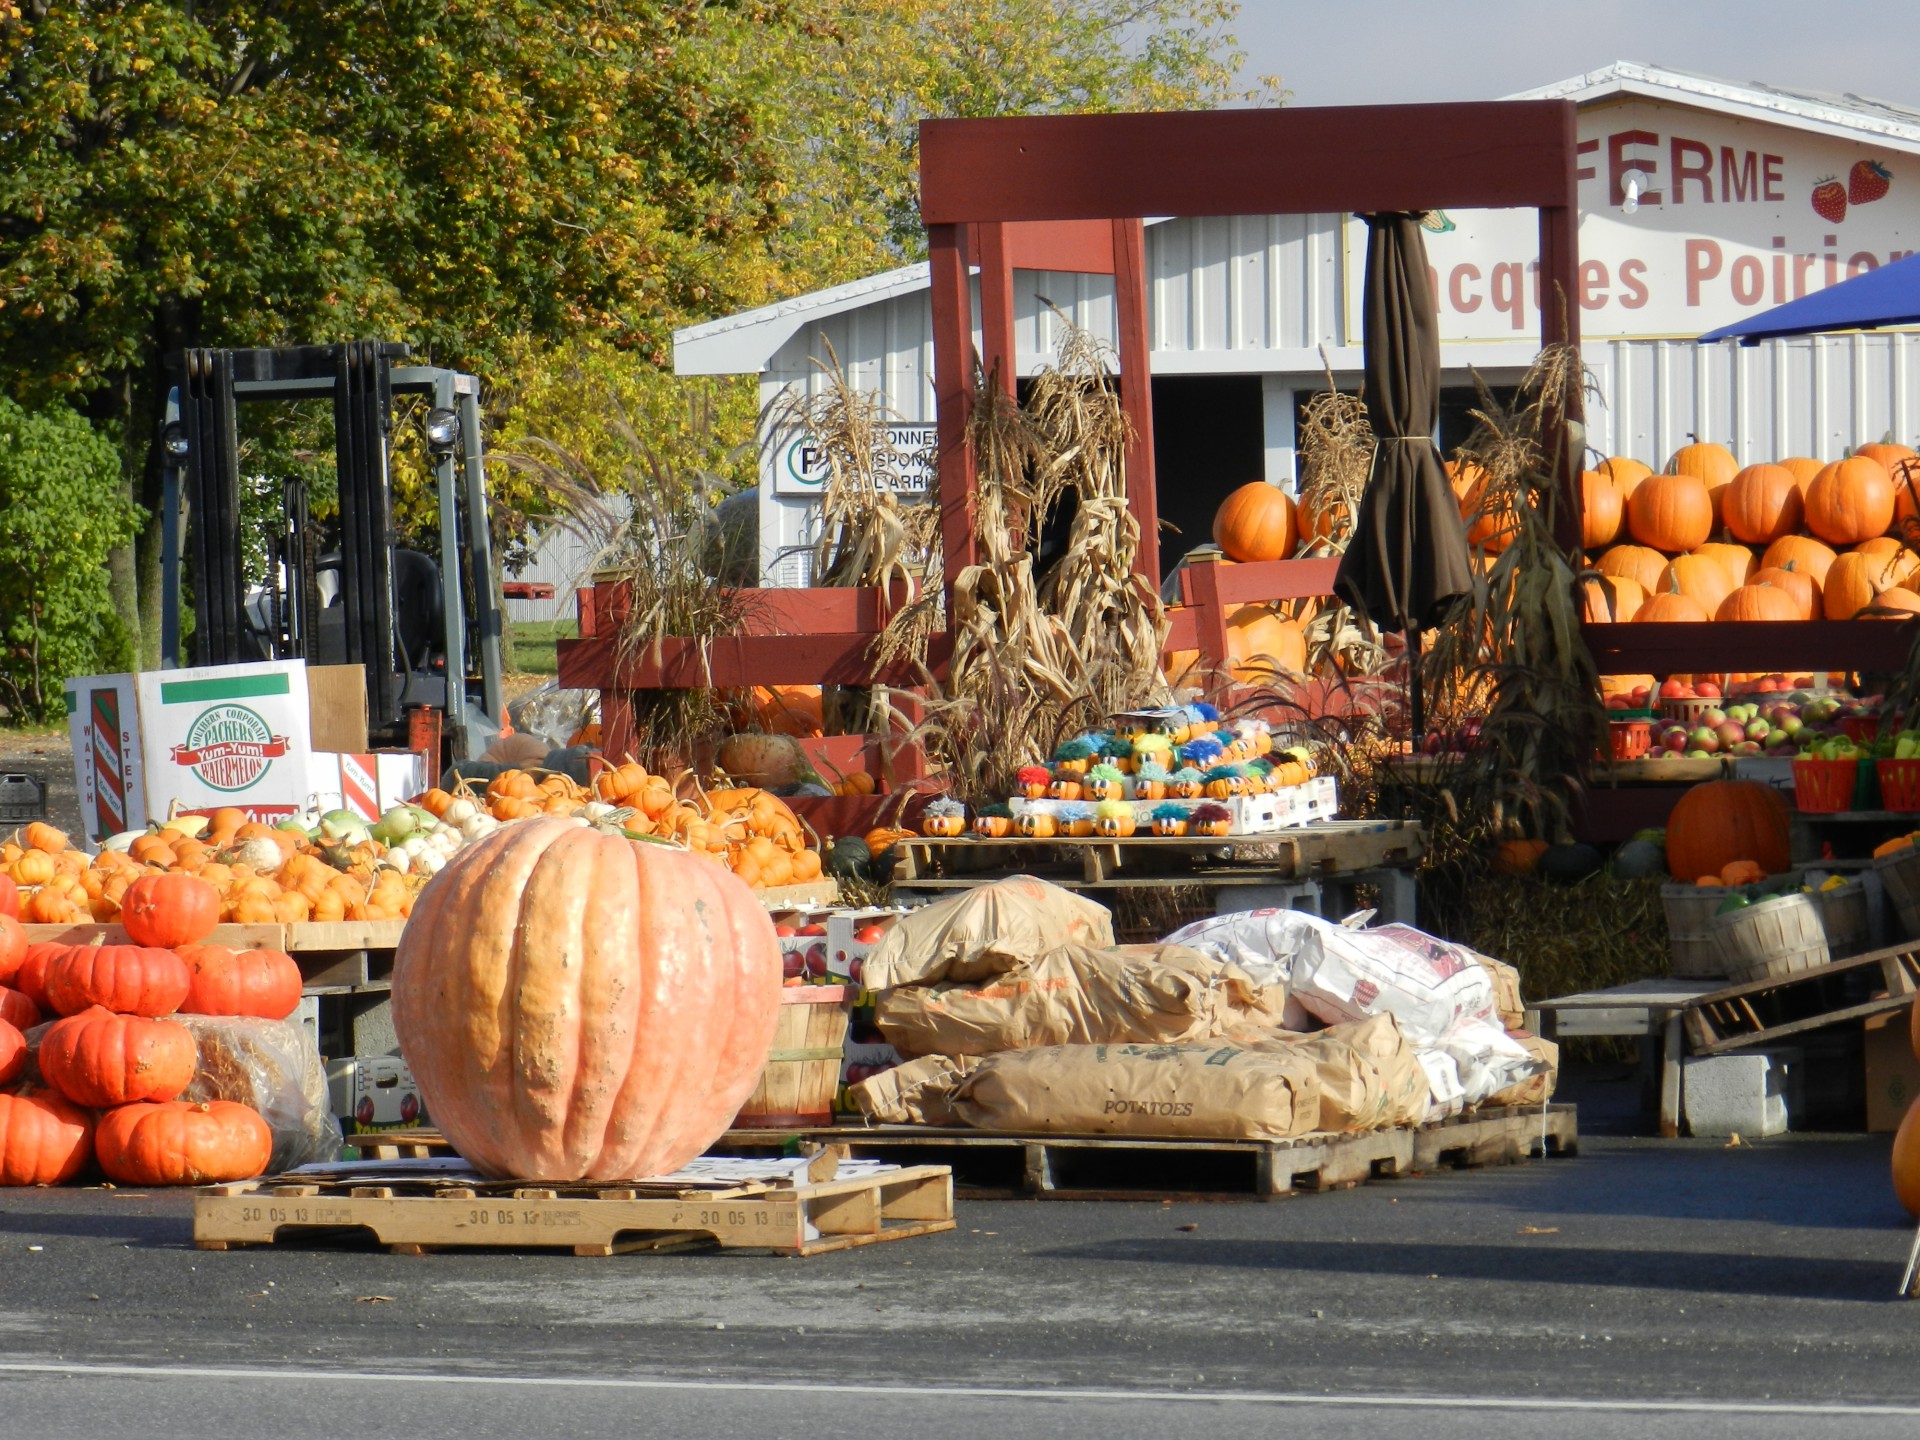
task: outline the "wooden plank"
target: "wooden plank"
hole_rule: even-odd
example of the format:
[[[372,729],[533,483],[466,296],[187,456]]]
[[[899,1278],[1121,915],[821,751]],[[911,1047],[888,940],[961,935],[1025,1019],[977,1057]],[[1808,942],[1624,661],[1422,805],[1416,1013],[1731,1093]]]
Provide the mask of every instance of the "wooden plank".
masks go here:
[[[1707,626],[1678,622],[1583,624],[1581,632],[1602,674],[1689,673],[1704,666],[1712,670],[1897,672],[1904,667],[1913,638],[1910,623],[1879,620],[1717,623]]]
[[[391,950],[396,946],[406,923],[404,919],[369,921],[307,922],[287,926],[284,945],[278,947],[296,955],[309,951]]]
[[[1703,1041],[1696,1035],[1692,1050],[1697,1055],[1721,1054],[1744,1048],[1769,1044],[1791,1036],[1845,1023],[1904,1008],[1912,1004],[1912,995],[1877,997],[1864,1003],[1782,1024],[1762,1027],[1728,1036],[1715,1035]]]
[[[923,677],[905,661],[883,666],[873,659],[873,645],[879,630],[823,633],[809,630],[787,635],[720,636],[705,642],[686,637],[671,637],[632,655],[620,654],[621,642],[611,635],[558,641],[558,681],[563,687],[625,690],[716,686],[730,688],[783,684],[912,685]],[[951,648],[950,637],[940,633],[928,642],[929,667],[940,674]]]
[[[124,928],[116,923],[87,922],[76,924],[29,924],[22,927],[29,943],[56,943],[74,945],[119,945],[131,943]],[[285,927],[277,924],[223,924],[215,927],[204,943],[235,949],[285,949]]]

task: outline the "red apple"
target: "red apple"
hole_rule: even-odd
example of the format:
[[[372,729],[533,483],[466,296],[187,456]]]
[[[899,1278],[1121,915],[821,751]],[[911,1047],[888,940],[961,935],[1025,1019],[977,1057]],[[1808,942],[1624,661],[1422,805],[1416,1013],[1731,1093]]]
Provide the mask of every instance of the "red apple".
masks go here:
[[[1689,748],[1710,753],[1717,752],[1720,747],[1720,737],[1716,730],[1703,724],[1695,728],[1688,736]]]
[[[814,923],[799,928],[795,933],[800,936],[821,936],[826,934],[827,930],[824,924]]]
[[[783,979],[797,979],[804,974],[806,967],[805,959],[801,954],[789,951],[782,956]]]

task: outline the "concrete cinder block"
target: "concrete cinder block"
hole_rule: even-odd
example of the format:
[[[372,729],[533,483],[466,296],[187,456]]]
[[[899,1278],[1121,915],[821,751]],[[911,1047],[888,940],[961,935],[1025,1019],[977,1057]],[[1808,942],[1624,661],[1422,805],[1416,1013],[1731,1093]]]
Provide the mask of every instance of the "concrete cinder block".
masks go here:
[[[1691,1134],[1697,1137],[1724,1137],[1737,1133],[1744,1138],[1757,1138],[1786,1132],[1792,1110],[1797,1107],[1793,1081],[1798,1052],[1775,1050],[1685,1058],[1682,1081],[1684,1115]]]

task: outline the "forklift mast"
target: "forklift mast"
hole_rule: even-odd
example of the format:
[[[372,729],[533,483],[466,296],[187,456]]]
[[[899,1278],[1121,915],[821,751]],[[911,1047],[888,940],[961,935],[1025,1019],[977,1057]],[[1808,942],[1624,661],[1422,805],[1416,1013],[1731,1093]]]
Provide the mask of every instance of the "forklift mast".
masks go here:
[[[466,759],[483,748],[505,718],[500,651],[501,618],[494,593],[476,378],[440,367],[403,365],[410,349],[400,342],[357,341],[338,345],[243,349],[191,349],[166,357],[172,392],[166,436],[163,663],[170,666],[179,652],[180,522],[186,520],[195,596],[194,664],[213,665],[269,658],[336,660],[365,668],[370,731],[391,743],[408,744],[409,714],[425,708],[442,712],[447,759]],[[283,496],[287,522],[272,547],[277,571],[252,615],[244,576],[237,412],[239,402],[323,399],[333,400],[341,534],[338,556],[312,554],[304,485],[290,481]],[[429,445],[439,504],[439,556],[396,548],[392,526],[389,464],[394,396],[424,394],[452,438]],[[469,651],[478,663],[478,693],[469,690]],[[337,594],[319,582],[325,571],[337,571]]]

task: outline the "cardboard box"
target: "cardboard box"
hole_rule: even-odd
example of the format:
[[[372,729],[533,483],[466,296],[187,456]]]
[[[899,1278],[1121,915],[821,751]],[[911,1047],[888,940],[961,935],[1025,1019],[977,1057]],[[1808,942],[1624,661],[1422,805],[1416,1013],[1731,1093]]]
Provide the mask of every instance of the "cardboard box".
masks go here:
[[[362,1056],[329,1061],[327,1068],[331,1106],[348,1133],[368,1133],[422,1126],[428,1120],[414,1080],[404,1060],[397,1056]]]
[[[904,909],[877,907],[865,909],[846,909],[833,911],[827,922],[827,963],[828,983],[860,983],[860,972],[865,959],[885,932],[905,913]]]
[[[317,751],[363,753],[369,749],[366,668],[359,665],[307,666],[311,743]]]
[[[439,778],[428,776],[426,756],[417,751],[381,751],[373,755],[380,809],[384,811],[423,796]]]
[[[1864,1021],[1864,1054],[1867,1131],[1874,1133],[1895,1132],[1914,1100],[1920,1097],[1920,1060],[1913,1054],[1909,1008],[1869,1017]]]
[[[80,677],[68,682],[64,690],[82,825],[88,843],[96,845],[107,836],[145,828],[149,821],[134,675],[127,674]]]
[[[783,979],[823,985],[840,982],[829,979],[828,972],[829,922],[832,911],[816,907],[788,907],[771,911],[770,916],[774,922],[783,960]]]
[[[135,678],[148,813],[163,816],[175,806],[186,812],[208,812],[228,805],[246,811],[251,818],[272,823],[305,807],[309,798],[308,764],[313,750],[305,666],[301,661],[281,661],[144,673]]]

